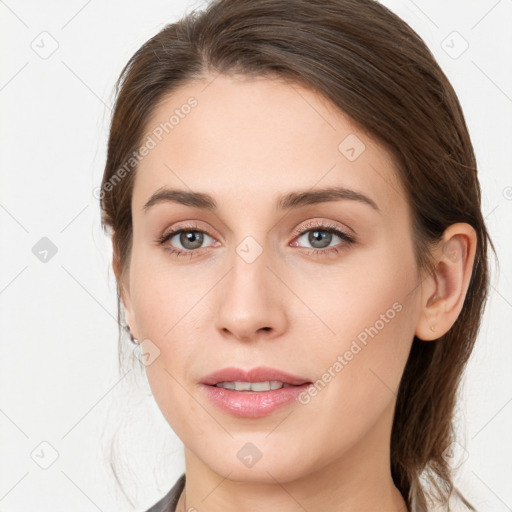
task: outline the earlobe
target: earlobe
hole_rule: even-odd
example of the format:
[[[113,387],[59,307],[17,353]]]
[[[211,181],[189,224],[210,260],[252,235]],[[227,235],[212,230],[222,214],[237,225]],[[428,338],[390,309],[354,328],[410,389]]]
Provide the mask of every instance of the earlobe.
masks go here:
[[[125,313],[125,319],[128,326],[132,333],[136,338],[136,329],[134,320],[130,295],[129,290],[126,289],[119,259],[115,250],[115,245],[114,250],[112,264],[113,269],[118,285],[119,292],[121,296],[121,300]]]
[[[457,319],[462,309],[471,278],[476,248],[477,239],[475,230],[467,223],[458,223],[450,226],[444,233],[441,241],[434,254],[436,262],[434,272],[423,281],[421,288],[421,309],[415,334],[420,340],[429,341],[437,339],[447,333]]]
[[[119,287],[124,310],[125,314],[125,320],[131,333],[133,337],[138,338],[137,329],[132,307],[131,298],[129,292],[125,288],[123,283],[121,280]]]
[[[123,305],[125,313],[125,319],[132,332],[133,335],[136,336],[135,332],[136,330],[133,315],[131,302],[129,294],[124,289],[124,287],[121,283],[120,288],[121,298]]]

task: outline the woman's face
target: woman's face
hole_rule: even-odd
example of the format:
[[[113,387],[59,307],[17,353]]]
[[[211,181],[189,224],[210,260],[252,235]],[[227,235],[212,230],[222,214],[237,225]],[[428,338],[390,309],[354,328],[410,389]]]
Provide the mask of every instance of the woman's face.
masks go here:
[[[234,480],[286,482],[336,464],[353,468],[370,458],[374,467],[388,463],[389,438],[396,395],[420,314],[420,279],[413,255],[411,213],[387,152],[318,94],[277,80],[219,76],[186,85],[160,103],[146,127],[144,156],[138,165],[132,200],[133,242],[125,300],[128,322],[135,337],[142,342],[148,379],[155,398],[168,423],[185,444],[187,460]],[[260,366],[288,373],[314,385],[266,391],[232,391],[201,383],[209,375],[228,366],[247,371]],[[184,192],[159,200],[147,201],[165,188]],[[190,193],[209,195],[206,201],[190,200]],[[271,373],[251,376],[257,381],[273,380]],[[340,192],[318,193],[335,186]]]

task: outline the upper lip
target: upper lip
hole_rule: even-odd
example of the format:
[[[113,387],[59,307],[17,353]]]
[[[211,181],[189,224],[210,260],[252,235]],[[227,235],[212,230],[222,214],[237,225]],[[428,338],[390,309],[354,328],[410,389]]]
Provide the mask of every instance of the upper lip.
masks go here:
[[[201,380],[201,383],[209,385],[215,385],[221,382],[232,382],[236,381],[249,382],[256,382],[277,381],[292,385],[300,385],[311,382],[309,380],[274,368],[266,367],[258,367],[247,370],[234,367],[226,367],[208,375]]]

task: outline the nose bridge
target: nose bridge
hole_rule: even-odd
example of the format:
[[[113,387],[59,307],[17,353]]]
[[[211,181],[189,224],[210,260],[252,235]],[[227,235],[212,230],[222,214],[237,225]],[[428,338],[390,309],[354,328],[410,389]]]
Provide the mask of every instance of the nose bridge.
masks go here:
[[[236,247],[231,262],[232,269],[228,278],[227,291],[229,295],[226,299],[231,299],[234,303],[230,304],[234,309],[239,308],[240,312],[250,307],[255,308],[259,308],[270,299],[269,288],[271,285],[268,278],[271,273],[267,267],[270,263],[270,259],[269,249],[260,244],[254,237],[248,236],[241,241]],[[243,315],[247,315],[246,311]]]
[[[268,267],[272,266],[272,254],[266,242],[261,243],[252,236],[246,236],[234,249],[230,263],[231,270],[226,277],[220,291],[217,324],[218,329],[229,331],[237,337],[246,339],[256,336],[259,331],[280,331],[284,328],[285,316],[279,282]]]

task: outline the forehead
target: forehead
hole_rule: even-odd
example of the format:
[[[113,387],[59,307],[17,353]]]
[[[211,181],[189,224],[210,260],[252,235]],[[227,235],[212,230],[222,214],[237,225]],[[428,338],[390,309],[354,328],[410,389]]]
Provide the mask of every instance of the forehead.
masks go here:
[[[138,211],[150,195],[163,186],[207,192],[212,195],[238,197],[246,206],[279,196],[291,190],[333,186],[343,186],[372,197],[384,211],[404,200],[391,155],[347,116],[321,95],[302,86],[268,78],[217,75],[184,85],[162,99],[147,122],[144,141],[152,140],[151,148],[138,165],[132,202]]]

